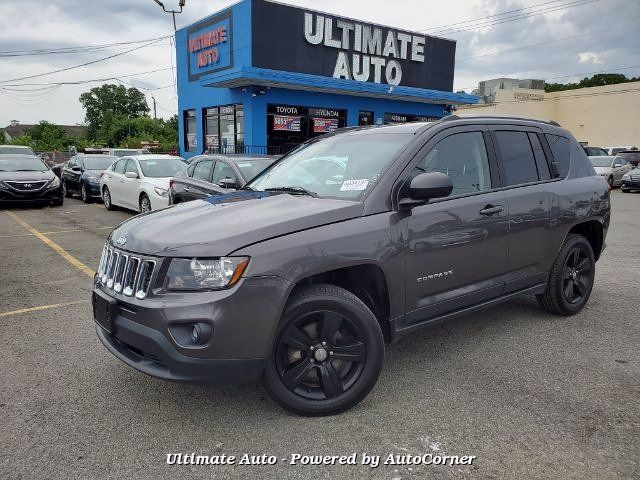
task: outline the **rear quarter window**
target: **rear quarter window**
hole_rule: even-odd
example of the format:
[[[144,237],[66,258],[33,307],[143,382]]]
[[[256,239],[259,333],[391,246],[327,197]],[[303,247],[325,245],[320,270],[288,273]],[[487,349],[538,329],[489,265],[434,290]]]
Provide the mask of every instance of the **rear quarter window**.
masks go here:
[[[553,160],[556,164],[560,178],[564,178],[568,175],[570,164],[570,143],[568,138],[551,134],[545,134],[545,135],[553,156]]]
[[[570,150],[570,162],[573,166],[572,177],[586,177],[596,175],[595,170],[584,149],[576,142],[572,142]]]

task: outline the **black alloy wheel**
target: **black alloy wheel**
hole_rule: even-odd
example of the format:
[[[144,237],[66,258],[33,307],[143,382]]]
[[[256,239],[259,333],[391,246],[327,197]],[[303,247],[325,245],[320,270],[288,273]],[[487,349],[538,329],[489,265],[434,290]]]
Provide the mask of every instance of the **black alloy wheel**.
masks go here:
[[[271,358],[263,376],[263,385],[272,398],[283,407],[295,413],[312,416],[334,414],[350,408],[364,398],[375,384],[380,373],[384,356],[384,342],[381,329],[375,316],[361,300],[350,292],[332,285],[312,285],[300,289],[290,301],[286,308],[280,330],[276,336]]]
[[[595,274],[595,258],[591,244],[584,236],[576,234],[569,234],[562,247],[551,270],[548,283],[544,293],[536,296],[538,302],[544,309],[553,314],[566,316],[578,313],[586,304],[590,296],[593,286]]]
[[[562,278],[563,280],[563,293],[566,301],[572,304],[577,304],[583,302],[588,292],[593,267],[591,263],[589,255],[583,247],[579,245],[571,250],[565,261]]]

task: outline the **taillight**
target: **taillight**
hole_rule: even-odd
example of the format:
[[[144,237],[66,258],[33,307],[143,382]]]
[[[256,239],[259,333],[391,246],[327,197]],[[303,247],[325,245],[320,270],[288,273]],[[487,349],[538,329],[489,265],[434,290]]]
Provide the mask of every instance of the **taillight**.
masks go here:
[[[170,178],[169,181],[169,189],[172,189],[173,187],[173,178]]]

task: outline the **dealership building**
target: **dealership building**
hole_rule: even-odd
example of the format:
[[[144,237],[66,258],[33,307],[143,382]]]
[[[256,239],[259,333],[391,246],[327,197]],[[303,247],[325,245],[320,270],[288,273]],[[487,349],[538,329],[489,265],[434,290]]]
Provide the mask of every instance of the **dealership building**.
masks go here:
[[[181,154],[187,157],[203,153],[283,153],[310,138],[348,126],[389,124],[438,119],[448,114],[453,106],[476,103],[477,96],[452,93],[456,45],[455,41],[300,8],[266,0],[244,0],[224,10],[176,31],[178,94]]]

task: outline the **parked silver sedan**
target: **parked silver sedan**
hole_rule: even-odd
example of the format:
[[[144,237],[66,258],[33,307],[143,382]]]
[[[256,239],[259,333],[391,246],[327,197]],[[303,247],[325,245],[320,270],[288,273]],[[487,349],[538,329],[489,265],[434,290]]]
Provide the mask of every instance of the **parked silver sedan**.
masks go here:
[[[612,188],[621,184],[622,178],[626,173],[633,169],[633,166],[623,158],[618,156],[593,156],[589,158],[597,174],[604,177]]]

